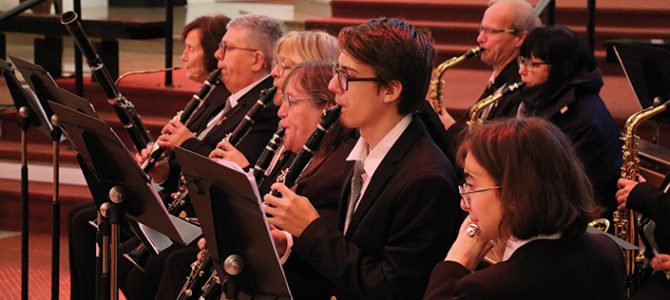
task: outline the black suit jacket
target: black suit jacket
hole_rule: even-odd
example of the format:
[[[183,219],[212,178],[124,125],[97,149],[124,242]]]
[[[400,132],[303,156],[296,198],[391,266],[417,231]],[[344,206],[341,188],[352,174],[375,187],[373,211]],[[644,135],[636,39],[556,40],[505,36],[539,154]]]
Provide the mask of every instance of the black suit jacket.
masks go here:
[[[226,135],[234,130],[249,110],[256,102],[259,98],[261,90],[272,87],[273,77],[268,77],[258,84],[238,100],[238,104],[227,112],[219,123],[204,137],[202,141],[195,138],[188,139],[182,143],[182,147],[201,154],[207,156]],[[236,147],[239,151],[243,153],[249,162],[255,162],[274,132],[276,131],[278,122],[277,112],[278,108],[271,103],[267,107],[263,109],[258,117],[255,121],[248,135],[242,139]]]
[[[500,89],[508,86],[521,80],[518,70],[518,65],[516,59],[507,65],[495,78],[493,84],[487,87],[476,101],[492,95]],[[517,93],[511,93],[499,99],[492,107],[487,116],[486,120],[502,119],[516,116],[518,108],[522,100]],[[450,141],[450,146],[447,151],[448,151],[447,157],[454,161],[456,152],[462,141],[467,130],[466,123],[468,112],[464,116],[455,122],[450,128],[446,130],[445,135],[443,139]]]
[[[271,87],[273,78],[267,77],[238,100],[238,105],[228,111],[217,125],[201,141],[194,137],[183,142],[181,147],[198,153],[207,156],[226,135],[234,130],[249,110],[259,98],[261,90]],[[262,110],[247,136],[242,139],[236,147],[247,159],[251,163],[255,162],[276,129],[279,120],[277,116],[278,108],[271,103]],[[208,121],[222,110],[230,93],[224,89],[216,89],[204,105],[194,116],[188,127],[197,134],[205,129]],[[179,165],[174,160],[170,160],[170,172],[167,180],[161,185],[165,190],[166,195],[176,190],[180,169]]]
[[[670,193],[664,193],[663,191],[670,182],[670,174],[669,172],[659,188],[648,182],[639,183],[636,187],[631,190],[627,200],[627,207],[641,213],[652,220],[656,223],[656,228],[654,234],[655,239],[659,248],[658,250],[662,253],[670,254]]]
[[[430,138],[419,117],[415,117],[392,147],[374,173],[352,219],[346,236],[342,232],[349,196],[350,178],[345,185],[345,191],[339,202],[338,227],[322,217],[312,222],[295,242],[293,250],[327,278],[338,299],[418,299],[423,295],[432,267],[442,259],[455,238],[460,221],[459,198],[456,189],[456,181],[453,167],[441,151]],[[351,163],[347,169],[348,179],[354,173]]]
[[[508,260],[472,273],[460,264],[452,261],[444,261],[437,265],[433,271],[430,283],[424,299],[587,299],[604,299],[613,300],[625,298],[623,281],[625,269],[623,259],[618,247],[610,238],[603,235],[582,234],[575,238],[563,238],[556,240],[534,240],[516,250]]]
[[[352,163],[346,161],[346,158],[351,151],[356,141],[355,137],[347,140],[324,160],[312,174],[300,179],[297,185],[296,193],[307,197],[318,212],[321,218],[334,226],[337,222],[337,209],[343,187],[348,179],[346,167]],[[328,280],[300,256],[292,254],[283,266],[292,295],[295,300],[329,299],[330,295]]]

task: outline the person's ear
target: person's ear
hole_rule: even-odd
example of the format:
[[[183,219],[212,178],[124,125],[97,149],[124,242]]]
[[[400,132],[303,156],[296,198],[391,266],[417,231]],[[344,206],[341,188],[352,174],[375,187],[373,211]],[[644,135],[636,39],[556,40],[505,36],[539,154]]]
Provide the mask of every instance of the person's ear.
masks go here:
[[[520,48],[528,34],[528,32],[527,31],[523,31],[516,36],[515,46],[517,49]]]
[[[391,103],[399,99],[401,93],[403,88],[402,84],[398,81],[394,80],[389,82],[387,86],[382,88],[381,92],[383,93],[383,98],[385,103]]]
[[[265,56],[263,52],[259,51],[255,51],[253,55],[253,59],[251,67],[254,72],[258,72],[262,70],[267,70],[268,68],[267,64],[265,61]]]

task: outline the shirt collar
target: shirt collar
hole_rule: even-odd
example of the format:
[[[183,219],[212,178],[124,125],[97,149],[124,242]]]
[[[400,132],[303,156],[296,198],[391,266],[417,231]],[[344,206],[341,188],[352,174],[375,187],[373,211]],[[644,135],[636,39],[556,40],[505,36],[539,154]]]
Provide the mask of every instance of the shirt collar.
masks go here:
[[[270,76],[269,74],[257,81],[249,85],[235,93],[230,95],[228,99],[231,108],[237,106],[239,99],[260,83],[269,77]]]
[[[385,136],[377,145],[374,149],[370,150],[369,145],[361,136],[352,150],[346,160],[349,161],[362,161],[364,164],[364,169],[367,176],[372,177],[375,171],[383,159],[392,147],[412,121],[412,114],[408,114],[401,119]]]
[[[541,239],[554,240],[560,239],[563,234],[559,233],[548,235],[540,235],[524,240],[519,240],[515,238],[511,238],[507,241],[502,261],[507,261],[514,253],[517,249],[526,244],[532,241]]]

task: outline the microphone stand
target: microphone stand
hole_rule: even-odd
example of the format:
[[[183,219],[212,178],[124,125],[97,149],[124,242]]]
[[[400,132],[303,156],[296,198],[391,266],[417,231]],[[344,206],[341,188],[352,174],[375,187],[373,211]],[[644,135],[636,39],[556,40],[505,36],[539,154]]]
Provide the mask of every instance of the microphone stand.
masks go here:
[[[26,136],[30,123],[28,119],[30,115],[30,109],[26,106],[22,106],[19,110],[19,127],[21,131],[21,192],[22,214],[22,227],[21,231],[22,237],[21,250],[21,300],[28,300],[28,263],[29,259],[28,250],[29,244],[28,235],[29,231],[28,212],[28,177],[27,154],[27,143]]]

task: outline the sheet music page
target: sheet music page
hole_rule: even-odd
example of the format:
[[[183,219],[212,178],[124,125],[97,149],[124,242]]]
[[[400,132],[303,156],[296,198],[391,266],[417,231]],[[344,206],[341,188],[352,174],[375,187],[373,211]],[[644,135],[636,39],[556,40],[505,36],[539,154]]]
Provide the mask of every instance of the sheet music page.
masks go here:
[[[248,172],[243,169],[238,165],[234,162],[223,159],[218,159],[218,163],[228,168],[246,176],[251,186],[255,196],[256,197],[259,204],[262,204],[262,199],[259,193],[256,181],[255,182],[255,177],[252,175],[251,170]]]

